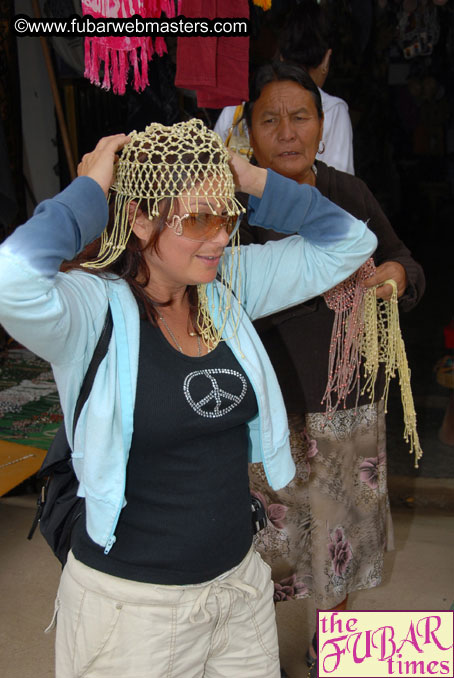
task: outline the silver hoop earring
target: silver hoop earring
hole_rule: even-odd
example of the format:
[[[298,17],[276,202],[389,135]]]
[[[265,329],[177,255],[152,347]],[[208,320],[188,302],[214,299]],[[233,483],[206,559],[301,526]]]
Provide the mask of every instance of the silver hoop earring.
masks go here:
[[[174,232],[177,236],[181,236],[183,232],[182,220],[180,216],[178,215],[173,215],[171,219],[171,220],[166,222],[168,227],[174,231]]]
[[[325,144],[323,140],[321,140],[319,146],[318,150],[318,154],[323,154],[325,150]]]

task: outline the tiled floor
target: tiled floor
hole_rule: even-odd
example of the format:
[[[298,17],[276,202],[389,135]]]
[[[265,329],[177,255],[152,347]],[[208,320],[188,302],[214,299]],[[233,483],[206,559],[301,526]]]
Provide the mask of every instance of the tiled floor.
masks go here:
[[[395,551],[386,555],[385,581],[381,587],[351,595],[351,609],[449,609],[454,600],[453,564],[454,560],[454,479],[418,479],[390,478],[395,535]],[[53,631],[45,635],[43,631],[52,618],[54,597],[58,583],[60,566],[39,534],[30,542],[25,539],[34,514],[34,496],[28,495],[0,499],[0,678],[51,678],[53,674]],[[282,662],[291,678],[306,678],[307,672],[303,658],[312,629],[315,614],[310,601],[292,601],[279,604],[277,610]],[[161,678],[158,674],[149,678]]]

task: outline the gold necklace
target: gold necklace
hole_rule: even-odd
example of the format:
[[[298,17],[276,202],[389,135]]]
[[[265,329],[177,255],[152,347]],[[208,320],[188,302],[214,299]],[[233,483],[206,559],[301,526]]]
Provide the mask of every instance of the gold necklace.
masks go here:
[[[181,346],[177,340],[176,337],[165,319],[161,314],[158,314],[160,320],[163,324],[178,350],[182,353],[184,352]],[[197,336],[197,357],[201,357],[201,343],[200,336],[194,332],[189,332],[189,336]]]

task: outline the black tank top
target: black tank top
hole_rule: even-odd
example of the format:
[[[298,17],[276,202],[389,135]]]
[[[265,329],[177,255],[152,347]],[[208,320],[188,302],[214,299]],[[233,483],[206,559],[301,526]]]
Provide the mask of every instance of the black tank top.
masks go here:
[[[141,335],[133,436],[127,469],[126,493],[127,505],[121,512],[116,531],[116,541],[108,555],[89,538],[82,520],[76,526],[72,549],[76,558],[95,569],[130,580],[171,585],[193,584],[213,579],[242,561],[252,542],[250,498],[248,479],[248,421],[258,413],[256,397],[246,374],[224,341],[213,352],[199,358],[186,356],[172,347],[157,328],[146,321],[141,321]]]

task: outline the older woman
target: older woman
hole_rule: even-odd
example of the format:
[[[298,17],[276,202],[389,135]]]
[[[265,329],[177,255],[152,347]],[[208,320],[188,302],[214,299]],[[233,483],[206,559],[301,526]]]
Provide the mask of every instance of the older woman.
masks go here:
[[[283,60],[297,64],[306,70],[319,88],[324,113],[323,137],[317,151],[316,158],[339,170],[354,174],[353,143],[353,132],[347,103],[343,99],[329,94],[322,89],[328,76],[332,54],[326,9],[319,5],[317,0],[301,0],[287,13],[285,23],[278,36],[278,57]],[[247,126],[243,116],[244,104],[237,106],[228,106],[223,109],[216,122],[214,129],[230,148],[245,155],[250,154],[250,145]]]
[[[381,390],[377,387],[372,404],[368,393],[362,395],[355,389],[337,411],[326,418],[324,396],[327,385],[331,338],[335,314],[320,297],[267,319],[266,324],[258,326],[282,387],[290,422],[292,451],[297,470],[295,479],[287,487],[277,492],[271,489],[260,466],[251,466],[251,487],[268,505],[269,526],[258,536],[257,545],[262,555],[273,568],[277,600],[314,596],[317,608],[338,609],[345,607],[348,593],[381,584],[384,550],[392,544],[392,529],[386,483],[386,432]],[[371,193],[362,181],[315,160],[323,132],[324,119],[319,90],[305,71],[294,65],[278,62],[259,68],[245,113],[256,163],[300,184],[313,186],[335,203],[367,222],[378,238],[378,247],[374,255],[376,270],[365,286],[377,286],[376,295],[388,300],[393,289],[385,281],[391,278],[396,281],[400,307],[405,310],[411,309],[423,293],[424,279],[422,270],[399,239]],[[245,227],[242,242],[266,243],[286,237],[280,233]],[[311,664],[316,656],[314,645],[309,651]]]
[[[328,77],[332,55],[331,32],[328,27],[330,23],[325,8],[318,4],[317,0],[300,0],[288,14],[284,26],[279,35],[279,52],[281,60],[296,63],[307,71],[319,89],[324,114],[323,137],[315,158],[339,170],[354,174],[353,141],[353,132],[347,103],[342,98],[326,93],[323,88]]]
[[[277,490],[289,482],[294,473],[284,406],[272,367],[250,320],[310,298],[345,278],[369,256],[377,242],[366,226],[312,190],[236,158],[231,161],[238,188],[251,194],[250,222],[300,234],[264,247],[238,247],[235,232],[240,207],[235,198],[229,156],[219,137],[197,120],[166,127],[152,123],[144,132],[105,138],[81,161],[78,178],[58,196],[41,204],[31,219],[0,247],[1,320],[9,333],[52,364],[60,395],[81,496],[85,498],[86,518],[77,522],[72,547],[57,594],[56,678],[166,676],[170,678],[228,677],[275,678],[280,674],[270,571],[252,547],[251,508],[247,470],[247,459],[262,461],[271,485]],[[113,317],[113,336],[73,435],[71,426],[75,403],[109,306]],[[106,229],[108,194],[116,152],[124,146],[112,190],[112,214]],[[62,262],[80,254],[66,273],[59,272]],[[286,211],[277,208],[285,194]]]

